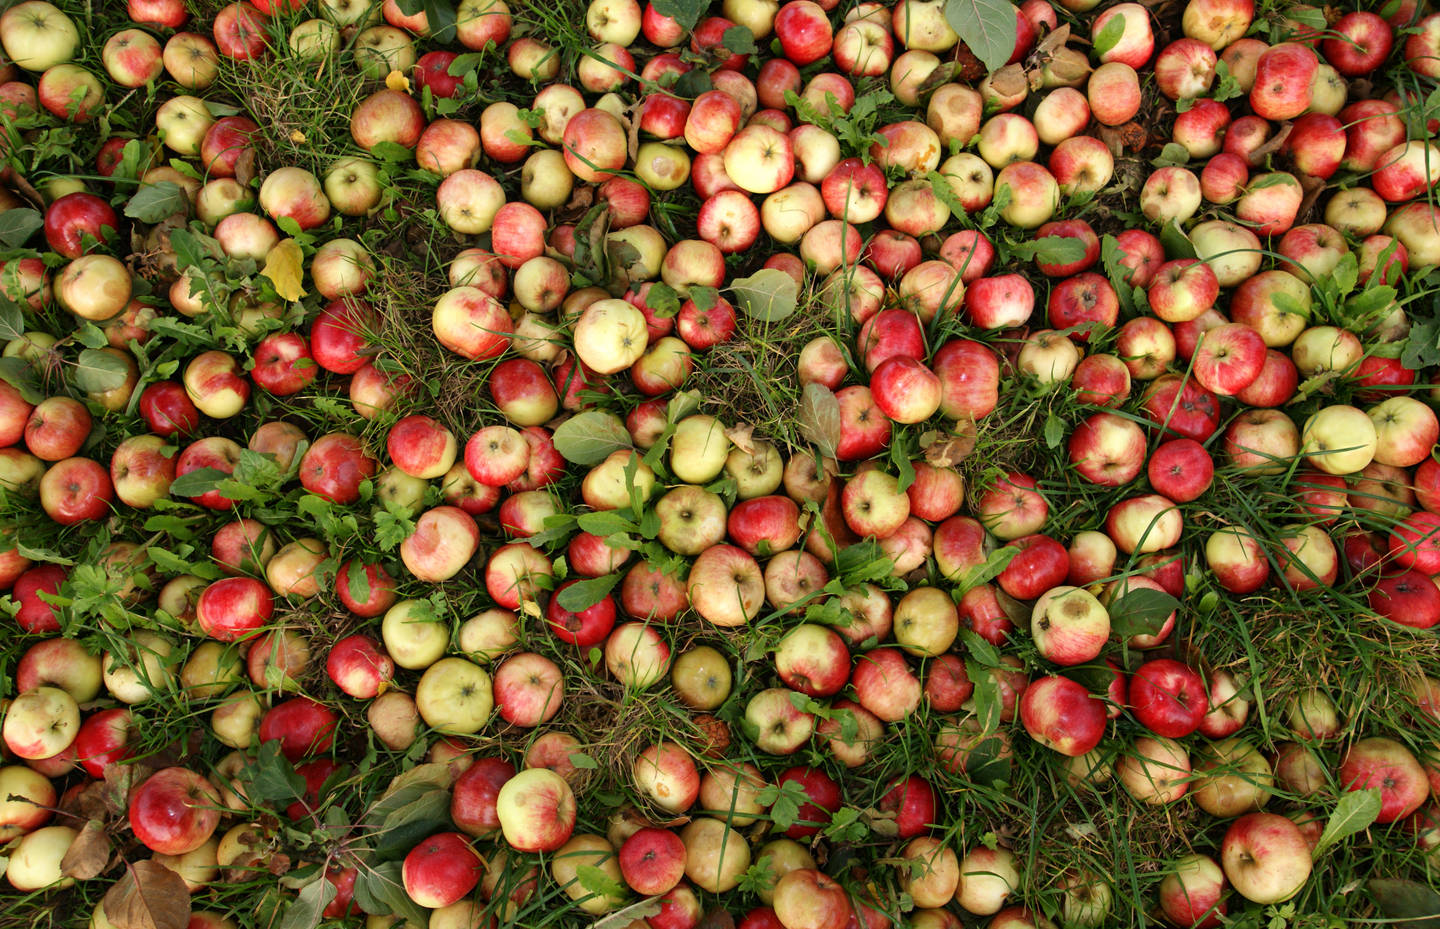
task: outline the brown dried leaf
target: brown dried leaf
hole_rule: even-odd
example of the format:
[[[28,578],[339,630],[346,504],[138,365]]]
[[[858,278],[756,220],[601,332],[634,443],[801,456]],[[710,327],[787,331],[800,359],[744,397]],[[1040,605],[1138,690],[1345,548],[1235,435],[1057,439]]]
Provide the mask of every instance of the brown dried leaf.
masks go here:
[[[1000,96],[1005,97],[1020,95],[1026,93],[1029,87],[1029,83],[1023,68],[1020,64],[1011,64],[1005,66],[993,73],[990,77],[991,86]]]
[[[924,449],[925,461],[936,467],[953,467],[966,459],[975,451],[978,435],[975,422],[968,418],[964,420],[957,420],[952,432],[948,434],[939,434]]]
[[[1327,182],[1323,179],[1306,174],[1297,172],[1297,176],[1304,192],[1303,198],[1297,214],[1301,221],[1308,219],[1311,212],[1314,208],[1319,197],[1327,187]]]
[[[595,198],[595,186],[590,184],[575,185],[571,196],[564,209],[564,213],[568,214],[573,213],[582,214],[592,206]]]
[[[1279,151],[1293,129],[1293,123],[1286,121],[1281,124],[1279,129],[1274,136],[1259,146],[1248,156],[1248,160],[1251,165],[1258,165],[1263,163],[1265,158],[1274,153]]]
[[[238,157],[235,166],[235,180],[244,187],[248,187],[250,183],[256,176],[256,156],[253,148],[247,146]]]
[[[63,875],[81,880],[88,880],[97,876],[103,871],[111,856],[112,847],[103,822],[97,819],[89,819],[79,832],[62,859],[60,866]]]
[[[735,929],[735,923],[733,918],[726,910],[719,908],[711,908],[704,916],[697,925],[696,929]]]
[[[1057,50],[1067,44],[1071,34],[1069,23],[1062,23],[1057,28],[1046,35],[1036,48],[1035,53],[1041,56],[1050,56]]]
[[[726,434],[733,445],[748,455],[753,455],[755,451],[754,436],[755,426],[741,423],[726,429]]]
[[[267,870],[273,875],[278,876],[286,873],[291,869],[292,863],[290,857],[282,853],[277,853],[268,857],[267,864]]]
[[[189,890],[181,876],[153,860],[141,860],[127,865],[126,873],[108,890],[102,901],[104,915],[116,929],[186,929],[190,920],[191,903]]]

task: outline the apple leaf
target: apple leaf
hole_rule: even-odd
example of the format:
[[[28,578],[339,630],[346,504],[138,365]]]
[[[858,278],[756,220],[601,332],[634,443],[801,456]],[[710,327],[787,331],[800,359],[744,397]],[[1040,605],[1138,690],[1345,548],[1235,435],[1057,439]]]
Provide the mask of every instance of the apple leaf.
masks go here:
[[[170,491],[173,496],[197,497],[216,489],[224,481],[231,476],[218,469],[206,467],[194,470],[178,476],[171,484]]]
[[[1101,58],[1115,47],[1125,34],[1126,18],[1122,15],[1113,15],[1093,37],[1093,52],[1097,58]]]
[[[827,458],[834,458],[841,436],[839,403],[834,393],[822,384],[812,382],[806,385],[802,393],[797,421],[800,434],[817,447],[821,455]]]
[[[619,573],[580,580],[562,589],[555,597],[561,607],[571,612],[580,612],[601,602],[620,581],[621,576]]]
[[[646,307],[652,311],[656,317],[666,319],[675,317],[679,312],[682,306],[682,302],[674,288],[662,282],[653,282],[647,291],[645,299]]]
[[[708,0],[654,0],[653,6],[656,12],[673,19],[687,31],[692,31],[709,6]]]
[[[1011,245],[1011,252],[1016,256],[1022,258],[1031,258],[1039,263],[1054,264],[1070,264],[1084,260],[1086,253],[1086,246],[1079,238],[1061,235],[1050,235]]]
[[[1184,166],[1190,161],[1190,152],[1184,145],[1174,142],[1170,142],[1165,144],[1158,156],[1151,161],[1152,166],[1156,167],[1177,166]]]
[[[366,913],[374,915],[395,915],[411,925],[425,925],[430,913],[429,909],[423,908],[414,902],[404,890],[402,875],[402,863],[397,860],[371,867],[361,864],[357,869],[357,878],[354,890],[354,900]]]
[[[570,463],[585,466],[592,466],[599,463],[615,451],[633,447],[632,440],[622,420],[614,414],[592,410],[576,414],[555,429],[552,438],[556,450]]]
[[[1019,553],[1019,549],[1013,546],[1004,546],[993,550],[982,564],[967,569],[950,579],[955,582],[957,591],[961,594],[990,581],[997,577]]]
[[[994,71],[1005,65],[1014,50],[1017,37],[1016,7],[1008,0],[945,0],[944,11],[945,20],[989,71]]]
[[[724,31],[721,42],[722,46],[734,54],[745,55],[754,54],[757,50],[754,35],[748,27],[737,25],[729,28]]]
[[[106,892],[101,905],[105,916],[116,929],[186,929],[190,919],[191,907],[190,893],[182,876],[154,860],[141,860],[128,865],[125,874]]]
[[[100,393],[116,389],[124,385],[129,375],[129,369],[121,358],[108,352],[96,349],[85,349],[79,354],[74,370],[74,382],[79,389],[88,393]]]
[[[288,238],[280,241],[268,251],[261,274],[271,281],[277,294],[286,301],[297,301],[306,294],[303,284],[303,253],[298,243],[294,239]]]
[[[254,804],[275,805],[286,804],[303,796],[306,788],[304,778],[296,772],[293,766],[279,750],[279,742],[273,740],[261,744],[253,761],[242,769],[239,779],[243,787],[243,793]]]
[[[1162,629],[1169,615],[1179,607],[1179,601],[1167,592],[1144,588],[1131,589],[1108,607],[1112,631],[1118,636],[1126,638],[1137,635],[1155,635]]]
[[[1418,882],[1399,879],[1373,879],[1367,882],[1367,886],[1380,912],[1388,919],[1403,923],[1409,929],[1440,929],[1440,893]]]
[[[799,305],[799,286],[791,276],[777,268],[761,268],[749,277],[734,281],[730,287],[745,314],[764,323],[778,323],[794,314]]]
[[[1168,259],[1173,260],[1185,258],[1196,258],[1197,254],[1193,245],[1176,220],[1172,219],[1165,223],[1160,232],[1159,237]]]
[[[451,775],[445,764],[424,764],[416,767],[395,778],[387,792],[366,814],[367,841],[377,861],[399,860],[425,837],[450,826],[449,812]]]
[[[0,214],[0,246],[6,249],[19,248],[29,239],[31,235],[43,227],[44,221],[41,213],[34,209],[23,208],[7,210]]]
[[[589,929],[623,929],[660,913],[662,908],[662,898],[658,896],[649,896],[606,915],[590,924]]]
[[[576,879],[584,890],[588,891],[591,895],[606,898],[610,900],[622,900],[629,894],[626,886],[614,879],[598,866],[591,864],[583,864],[576,867]]]
[[[295,900],[287,907],[283,916],[278,924],[277,929],[312,929],[319,924],[324,910],[336,896],[337,888],[330,881],[325,879],[322,872],[317,871],[313,879],[301,888]]]
[[[0,295],[0,341],[8,342],[23,335],[25,328],[25,316],[24,311],[19,304],[5,296]],[[18,266],[19,262],[10,262],[12,268]],[[7,280],[6,285],[8,290],[10,285]]]
[[[1368,828],[1375,822],[1382,810],[1382,797],[1379,788],[1374,788],[1348,792],[1338,800],[1321,836],[1312,852],[1312,857],[1317,858],[1344,839]]]
[[[179,185],[171,181],[162,181],[144,184],[131,196],[124,209],[124,215],[144,223],[155,224],[173,215],[185,213],[189,207],[189,200],[184,191]]]
[[[112,854],[112,847],[103,822],[97,819],[89,819],[79,832],[62,858],[60,865],[62,875],[80,880],[87,880],[97,877],[105,868]]]

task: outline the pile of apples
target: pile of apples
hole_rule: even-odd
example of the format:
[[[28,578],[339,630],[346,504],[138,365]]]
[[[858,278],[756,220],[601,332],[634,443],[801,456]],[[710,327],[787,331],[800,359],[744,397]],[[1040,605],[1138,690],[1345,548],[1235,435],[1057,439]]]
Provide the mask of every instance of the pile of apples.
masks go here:
[[[0,600],[16,630],[3,704],[0,833],[12,888],[61,896],[78,880],[113,883],[89,926],[145,926],[127,900],[139,888],[193,899],[181,915],[195,929],[259,925],[256,902],[210,894],[221,883],[285,875],[289,927],[336,919],[460,929],[611,916],[613,926],[689,929],[724,918],[743,929],[847,929],[1221,924],[1292,899],[1323,909],[1311,867],[1339,842],[1411,843],[1433,862],[1440,843],[1440,688],[1429,637],[1440,622],[1440,424],[1409,315],[1440,259],[1439,156],[1421,105],[1440,72],[1440,17],[1403,0],[1379,12],[1295,5],[1258,18],[1251,0],[1189,0],[1175,23],[1134,2],[1024,0],[1009,55],[968,48],[957,31],[973,3],[728,0],[708,11],[673,1],[593,0],[583,12],[584,47],[558,47],[531,11],[493,0],[417,5],[343,0],[235,2],[201,21],[179,0],[130,0],[120,29],[81,9],[25,0],[0,13],[4,329],[0,389]],[[1317,598],[1331,598],[1408,655],[1408,732],[1344,718],[1324,686],[1280,691],[1195,647],[1220,602],[1240,616],[1285,608],[1297,623]],[[1196,806],[1204,816],[1156,875],[1029,869],[1023,836],[974,841],[968,790],[1008,788],[994,766],[1054,766],[1057,781],[1136,807]],[[442,366],[472,378],[474,402],[459,413],[433,409],[435,370],[407,370],[389,256],[373,250],[396,216],[400,169],[427,189],[446,244],[416,265],[445,271],[427,307]],[[766,437],[692,385],[787,301],[823,316],[822,334],[793,344],[799,427]],[[360,89],[344,150],[321,174],[287,163],[235,88],[267,68],[302,69]],[[360,818],[415,787],[430,782],[449,810],[387,870]],[[1016,457],[988,442],[1025,403],[1058,409]],[[37,138],[68,128],[86,168],[57,173],[27,156]],[[1216,516],[1237,495],[1265,501],[1254,525]],[[1144,879],[1146,912],[1126,912],[1115,883]],[[180,714],[195,724],[163,746],[147,727]],[[359,765],[401,774],[387,794],[363,786]],[[663,732],[635,708],[656,701],[677,709]],[[287,804],[260,800],[278,779],[294,788]]]

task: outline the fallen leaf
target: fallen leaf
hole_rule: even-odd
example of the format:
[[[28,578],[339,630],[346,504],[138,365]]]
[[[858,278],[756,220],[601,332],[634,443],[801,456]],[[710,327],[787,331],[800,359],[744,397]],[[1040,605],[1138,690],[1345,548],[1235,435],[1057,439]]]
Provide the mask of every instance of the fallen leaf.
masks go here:
[[[102,901],[104,915],[116,929],[186,929],[190,920],[191,906],[190,894],[184,880],[177,874],[153,860],[142,860],[127,865],[126,873],[107,891]]]
[[[1062,23],[1055,29],[1047,34],[1043,40],[1039,43],[1036,49],[1036,54],[1043,56],[1049,56],[1067,44],[1071,34],[1069,23]]]
[[[403,72],[396,70],[392,70],[387,75],[385,81],[386,87],[391,90],[403,93],[408,93],[410,86],[410,82]]]
[[[103,871],[111,856],[112,847],[103,822],[97,819],[89,819],[70,845],[60,863],[61,873],[65,876],[85,881],[97,876]]]
[[[254,149],[247,146],[238,157],[235,166],[235,180],[243,187],[248,187],[256,175],[256,155]]]
[[[992,87],[1000,97],[1014,97],[1026,93],[1029,86],[1028,80],[1021,65],[1013,64],[1004,67],[991,74],[989,79]]]
[[[937,434],[934,440],[924,447],[925,461],[936,467],[953,467],[966,459],[974,452],[978,437],[976,426],[973,419],[957,420],[952,432]]]
[[[755,426],[747,424],[740,424],[726,429],[726,434],[732,444],[746,454],[754,456],[755,451],[754,436]]]
[[[1281,125],[1276,134],[1251,152],[1247,159],[1253,165],[1263,164],[1265,158],[1274,153],[1279,151],[1293,129],[1293,124],[1286,120]]]
[[[307,137],[305,133],[297,129],[296,130],[292,130],[289,136],[290,141],[297,144],[302,144],[307,141]]]
[[[303,253],[299,245],[293,239],[287,238],[277,243],[266,255],[266,261],[261,273],[271,281],[278,295],[286,301],[297,301],[307,293],[303,287]]]

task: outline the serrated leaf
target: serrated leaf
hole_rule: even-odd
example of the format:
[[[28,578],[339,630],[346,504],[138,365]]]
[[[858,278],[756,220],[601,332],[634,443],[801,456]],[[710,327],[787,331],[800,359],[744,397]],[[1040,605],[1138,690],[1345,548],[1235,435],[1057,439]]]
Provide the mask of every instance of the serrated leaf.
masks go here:
[[[763,268],[751,276],[733,281],[731,288],[736,296],[736,302],[746,315],[763,322],[777,322],[793,315],[797,310],[799,291],[795,279],[785,271],[773,268]]]
[[[1000,724],[1003,708],[999,684],[992,671],[975,661],[966,660],[967,674],[973,685],[972,702],[976,718],[985,733],[993,732]]]
[[[591,864],[583,864],[576,867],[576,879],[582,887],[591,894],[614,900],[624,899],[628,895],[627,888],[621,883],[614,879],[598,866]]]
[[[20,248],[34,233],[43,227],[44,223],[42,214],[36,210],[28,208],[9,209],[0,214],[0,246],[6,249]]]
[[[155,224],[175,214],[186,212],[189,207],[189,201],[183,189],[173,181],[162,181],[142,185],[131,197],[124,209],[124,215],[144,223]]]
[[[1043,432],[1046,446],[1051,449],[1058,448],[1064,440],[1066,431],[1064,421],[1052,411],[1047,414]]]
[[[296,898],[286,909],[276,929],[312,929],[319,924],[324,910],[337,896],[337,888],[330,881],[325,879],[322,872],[317,872],[315,878],[301,888]]]
[[[1184,258],[1196,258],[1197,254],[1192,243],[1176,221],[1172,219],[1165,223],[1160,232],[1159,237],[1168,259],[1173,260]]]
[[[556,595],[556,599],[561,607],[573,613],[578,613],[602,601],[619,582],[622,576],[618,573],[594,578],[585,578],[567,586]]]
[[[734,54],[743,55],[754,54],[757,50],[754,35],[747,26],[736,25],[726,29],[722,35],[721,42],[722,46]]]
[[[1081,261],[1086,257],[1086,245],[1079,239],[1071,236],[1051,235],[1016,244],[1011,250],[1019,257],[1029,257],[1039,263],[1050,264],[1070,264]]]
[[[579,528],[583,531],[602,538],[638,531],[635,523],[618,512],[613,510],[606,510],[596,512],[584,513],[578,516],[576,521]]]
[[[693,30],[709,6],[709,0],[654,0],[653,4],[655,11],[665,16],[672,18],[688,32]]]
[[[253,802],[259,804],[286,804],[303,796],[306,788],[304,779],[280,750],[280,741],[273,740],[261,743],[253,761],[243,768],[238,778],[244,786],[245,795]]]
[[[839,403],[834,393],[822,384],[812,382],[803,388],[797,419],[797,425],[801,435],[816,446],[823,457],[834,458],[841,436]]]
[[[944,15],[947,22],[989,71],[994,71],[1005,65],[1015,48],[1017,36],[1016,7],[1008,0],[945,0]]]
[[[632,439],[622,420],[615,414],[594,410],[577,413],[554,430],[552,438],[555,448],[566,460],[574,464],[589,466],[597,464],[616,451],[633,447]]]
[[[662,282],[653,282],[646,293],[645,304],[658,318],[672,318],[678,314],[683,304],[676,290],[669,285]]]
[[[80,353],[73,371],[75,384],[81,390],[88,393],[101,393],[116,389],[124,385],[129,376],[129,369],[121,358],[111,353],[97,349],[85,349]]]
[[[1115,634],[1126,638],[1138,635],[1154,635],[1159,633],[1170,614],[1180,606],[1179,601],[1167,592],[1146,588],[1135,588],[1127,592],[1108,606],[1112,630]]]
[[[218,488],[221,482],[229,479],[230,475],[218,469],[205,467],[177,476],[170,486],[170,493],[175,496],[193,497],[200,496]]]
[[[983,563],[968,569],[951,579],[961,594],[992,580],[1000,574],[1020,550],[1013,546],[1003,546],[991,552]]]
[[[426,925],[431,911],[416,904],[405,891],[402,876],[402,863],[397,860],[372,866],[362,865],[358,870],[354,893],[355,902],[369,915],[395,915],[411,925],[418,926]]]
[[[23,335],[25,331],[25,313],[18,303],[0,295],[0,341],[7,342]]]
[[[1382,812],[1382,794],[1378,788],[1346,792],[1338,801],[1312,853],[1312,857],[1317,858],[1343,840],[1370,827]]]
[[[33,368],[28,362],[18,357],[0,357],[0,379],[16,389],[28,403],[37,404],[45,399],[46,395],[40,388]]]
[[[303,284],[303,251],[294,239],[287,238],[280,241],[266,254],[266,262],[260,273],[271,281],[277,294],[286,301],[297,301],[306,294]]]

